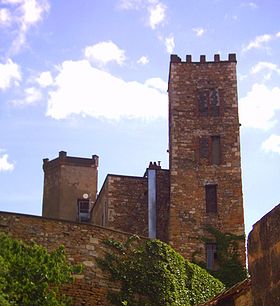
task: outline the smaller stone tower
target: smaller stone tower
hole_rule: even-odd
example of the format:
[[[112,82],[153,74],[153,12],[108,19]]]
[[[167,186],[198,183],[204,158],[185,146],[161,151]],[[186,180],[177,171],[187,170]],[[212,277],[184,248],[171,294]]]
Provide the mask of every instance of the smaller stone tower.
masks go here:
[[[90,215],[92,204],[96,199],[97,191],[98,156],[94,155],[90,158],[71,157],[67,156],[67,152],[61,151],[59,153],[59,157],[49,161],[49,158],[43,159],[44,181],[43,204],[43,217],[47,217],[72,221],[87,222],[90,220]]]

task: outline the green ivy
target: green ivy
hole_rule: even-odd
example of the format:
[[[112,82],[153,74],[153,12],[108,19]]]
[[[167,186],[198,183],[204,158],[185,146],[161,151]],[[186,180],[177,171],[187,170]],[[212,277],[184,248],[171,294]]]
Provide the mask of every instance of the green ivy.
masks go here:
[[[136,236],[132,236],[124,243],[114,240],[109,240],[103,241],[108,248],[104,258],[98,260],[99,266],[105,271],[110,273],[112,280],[119,282],[121,287],[119,292],[109,292],[108,298],[112,304],[117,305],[142,306],[171,305],[192,306],[206,301],[224,289],[223,284],[212,276],[206,271],[198,266],[187,261],[178,253],[168,245],[158,240],[150,240],[142,241]]]
[[[63,284],[73,282],[72,274],[81,272],[81,266],[72,266],[68,264],[63,246],[49,253],[46,248],[34,243],[28,245],[20,241],[13,239],[6,234],[0,233],[0,305],[24,305],[28,306],[45,305],[70,305],[70,299],[59,293],[59,287]]]
[[[241,281],[248,277],[248,273],[245,267],[241,264],[240,257],[238,251],[238,245],[240,242],[244,242],[245,238],[244,235],[237,235],[230,233],[224,233],[215,228],[211,226],[206,226],[206,230],[214,237],[214,241],[217,246],[217,256],[218,270],[214,271],[210,270],[207,271],[215,277],[222,281],[226,286],[228,288]],[[201,240],[207,243],[209,242],[213,242],[213,239],[204,237],[202,237]],[[199,263],[200,266],[205,267],[205,263]]]

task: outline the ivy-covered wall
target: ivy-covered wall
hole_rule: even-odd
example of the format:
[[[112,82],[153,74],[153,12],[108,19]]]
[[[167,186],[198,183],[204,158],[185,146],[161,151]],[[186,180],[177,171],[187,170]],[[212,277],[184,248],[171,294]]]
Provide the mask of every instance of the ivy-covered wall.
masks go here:
[[[50,219],[28,215],[0,212],[0,232],[10,233],[12,237],[20,239],[28,243],[32,241],[44,246],[51,250],[58,248],[62,243],[65,247],[65,251],[69,261],[73,263],[81,263],[85,266],[82,274],[77,277],[73,285],[65,287],[65,293],[73,297],[76,305],[109,305],[106,298],[108,290],[117,290],[117,285],[109,280],[107,275],[97,266],[96,259],[102,257],[105,252],[105,247],[102,241],[109,239],[115,239],[121,241],[126,241],[129,235],[123,232],[111,230],[104,228],[87,224]]]

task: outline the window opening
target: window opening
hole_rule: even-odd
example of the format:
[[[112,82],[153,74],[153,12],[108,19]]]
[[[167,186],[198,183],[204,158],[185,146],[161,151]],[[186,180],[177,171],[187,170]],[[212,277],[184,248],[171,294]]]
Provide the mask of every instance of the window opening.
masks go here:
[[[211,270],[215,270],[217,267],[217,247],[216,243],[206,243],[206,265],[207,269]]]
[[[221,162],[221,149],[220,140],[220,136],[211,136],[211,163],[214,164],[219,165]]]
[[[206,209],[206,212],[209,213],[217,213],[217,185],[206,185],[205,188]]]
[[[90,218],[89,199],[78,199],[78,216],[79,222],[89,222]]]
[[[199,115],[204,116],[213,116],[215,117],[220,116],[220,101],[219,90],[215,88],[216,89],[199,90],[198,93],[198,109]]]

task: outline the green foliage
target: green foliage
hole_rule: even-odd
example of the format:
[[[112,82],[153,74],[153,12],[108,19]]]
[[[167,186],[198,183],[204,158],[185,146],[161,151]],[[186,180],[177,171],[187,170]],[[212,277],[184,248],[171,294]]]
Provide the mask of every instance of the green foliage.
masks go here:
[[[209,271],[213,276],[221,280],[228,288],[241,281],[245,279],[248,275],[247,271],[242,265],[239,258],[238,247],[238,243],[243,242],[245,238],[243,235],[240,236],[229,233],[223,233],[217,229],[211,226],[207,226],[206,230],[215,237],[215,241],[217,245],[217,260],[219,269],[215,271]],[[206,238],[201,238],[205,242],[213,242],[213,240]]]
[[[212,297],[216,295],[224,289],[224,285],[214,277],[207,272],[206,270],[195,264],[187,261],[186,262],[187,281],[188,279],[189,281],[190,299],[191,305],[197,305],[204,302],[208,301]]]
[[[201,268],[189,262],[184,260],[184,258],[168,245],[158,240],[149,240],[142,242],[136,236],[132,236],[123,244],[115,240],[106,240],[104,243],[111,249],[106,253],[104,258],[98,261],[101,268],[110,273],[112,280],[119,281],[121,285],[121,292],[109,292],[109,300],[115,305],[143,306],[170,305],[180,305],[185,306],[196,305],[207,300],[221,291],[224,287],[222,283],[214,278]]]
[[[72,275],[75,269],[80,271],[80,267],[76,267],[70,266],[67,262],[63,247],[61,247],[49,253],[46,248],[36,244],[27,245],[20,241],[14,239],[2,233],[0,235],[0,305],[7,305],[69,305],[69,299],[59,293],[58,289],[61,284],[68,283],[73,280]]]

